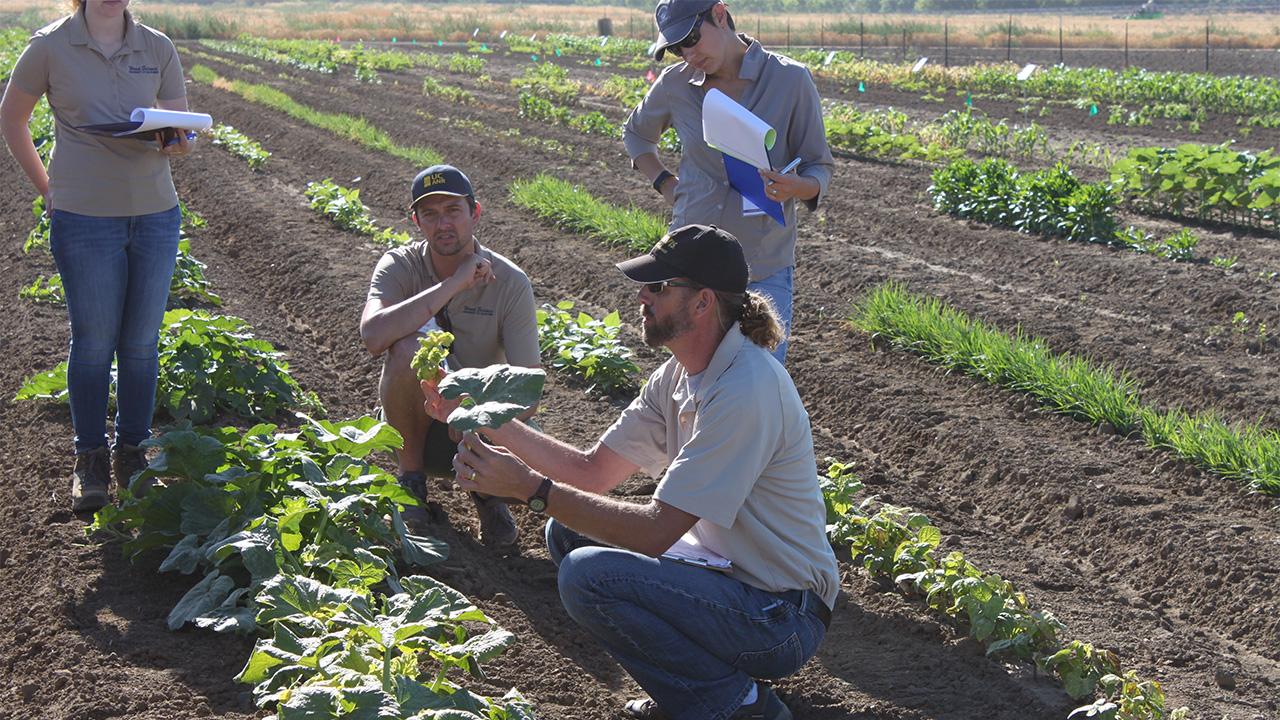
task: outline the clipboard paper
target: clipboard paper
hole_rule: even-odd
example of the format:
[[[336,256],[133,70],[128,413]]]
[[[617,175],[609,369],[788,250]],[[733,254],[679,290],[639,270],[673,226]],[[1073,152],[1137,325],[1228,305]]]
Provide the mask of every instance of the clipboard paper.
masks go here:
[[[783,206],[766,195],[764,181],[756,169],[773,170],[767,154],[776,141],[776,131],[764,121],[717,89],[712,89],[707,92],[703,105],[703,124],[704,140],[708,146],[722,153],[728,182],[744,199],[744,209],[754,206],[785,227],[786,223]]]

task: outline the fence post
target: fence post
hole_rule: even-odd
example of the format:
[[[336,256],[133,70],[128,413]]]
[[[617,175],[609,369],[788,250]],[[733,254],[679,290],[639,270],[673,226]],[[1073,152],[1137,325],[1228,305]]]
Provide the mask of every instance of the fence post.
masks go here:
[[[1008,20],[1007,31],[1007,61],[1011,62],[1012,31],[1012,16],[1010,15]]]
[[[1126,71],[1129,67],[1129,32],[1128,23],[1126,22],[1124,26],[1125,33],[1124,34],[1125,41],[1124,50],[1124,64]]]
[[[949,68],[949,19],[944,17],[944,68]]]
[[[820,47],[825,49],[825,23],[824,19],[820,18]]]
[[[1205,33],[1205,72],[1208,73],[1210,68],[1210,20],[1206,18]]]
[[[864,19],[860,17],[859,30],[859,36],[860,40],[859,49],[859,55],[860,59],[865,59],[865,30]]]
[[[1059,65],[1065,65],[1063,45],[1063,20],[1061,16],[1059,18]]]

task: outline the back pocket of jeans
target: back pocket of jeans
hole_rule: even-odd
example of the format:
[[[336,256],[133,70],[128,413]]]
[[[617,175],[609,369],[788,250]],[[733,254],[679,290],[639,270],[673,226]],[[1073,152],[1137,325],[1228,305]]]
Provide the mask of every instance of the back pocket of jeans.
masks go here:
[[[765,679],[778,679],[791,675],[802,666],[805,660],[799,634],[793,633],[785,640],[771,648],[761,651],[740,652],[733,666],[753,677]]]

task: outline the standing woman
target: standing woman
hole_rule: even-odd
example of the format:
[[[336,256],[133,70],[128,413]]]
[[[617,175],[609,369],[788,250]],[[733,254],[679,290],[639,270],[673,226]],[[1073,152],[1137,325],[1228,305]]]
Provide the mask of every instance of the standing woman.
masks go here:
[[[130,0],[73,0],[71,14],[37,31],[15,66],[0,105],[0,126],[9,149],[43,199],[51,219],[50,246],[63,282],[71,329],[71,340],[67,374],[76,456],[71,485],[72,510],[93,511],[109,503],[111,472],[122,490],[146,461],[139,444],[150,436],[158,371],[157,344],[179,241],[180,213],[168,158],[187,153],[190,145],[182,132],[166,146],[159,132],[155,141],[101,136],[77,130],[76,126],[124,121],[137,106],[187,111],[183,74],[176,51],[168,37],[135,21],[127,9]],[[39,97],[46,95],[55,117],[55,148],[47,172],[36,152],[27,125]],[[118,363],[114,453],[107,450],[106,422],[112,358]]]
[[[834,163],[825,137],[818,91],[806,66],[765,50],[758,41],[737,32],[726,5],[718,0],[660,0],[654,13],[660,37],[649,49],[656,61],[669,51],[684,61],[666,67],[624,126],[624,144],[633,164],[673,206],[672,229],[693,223],[717,225],[739,238],[750,268],[750,288],[771,299],[789,336],[792,317],[792,273],[795,262],[797,199],[812,211],[826,193]],[[782,204],[787,222],[785,227],[764,214],[744,215],[741,196],[729,186],[721,154],[709,148],[703,140],[702,104],[707,91],[716,87],[774,128],[778,138],[768,154],[773,167],[782,168],[796,158],[802,160],[795,172],[784,175],[761,170],[770,198]],[[664,166],[657,153],[660,136],[669,127],[675,127],[683,148],[677,176]],[[786,340],[772,353],[780,362],[785,360]]]

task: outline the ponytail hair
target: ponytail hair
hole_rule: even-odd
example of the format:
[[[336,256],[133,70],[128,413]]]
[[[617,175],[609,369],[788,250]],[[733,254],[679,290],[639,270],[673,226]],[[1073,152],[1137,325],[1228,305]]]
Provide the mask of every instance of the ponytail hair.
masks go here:
[[[753,343],[769,351],[773,351],[785,338],[784,330],[775,308],[769,299],[756,291],[748,291],[744,293],[731,293],[715,291],[718,302],[720,324],[725,331],[735,322],[739,323],[742,334]]]
[[[83,5],[84,0],[69,0],[69,4],[71,9],[72,15],[80,11]]]

